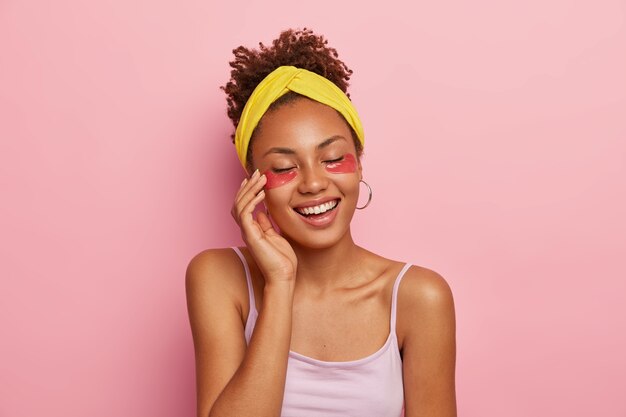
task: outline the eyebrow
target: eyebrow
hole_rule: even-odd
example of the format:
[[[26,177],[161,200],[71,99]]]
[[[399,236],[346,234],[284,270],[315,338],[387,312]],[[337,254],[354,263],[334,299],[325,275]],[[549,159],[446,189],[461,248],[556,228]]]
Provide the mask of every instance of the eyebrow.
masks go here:
[[[328,146],[338,140],[346,140],[343,136],[339,135],[335,135],[325,140],[317,146],[317,149],[320,150]]]
[[[264,157],[271,153],[285,154],[292,155],[296,153],[293,149],[285,147],[272,147],[268,151],[264,153],[263,157]],[[320,150],[339,140],[346,140],[344,136],[338,135],[334,135],[317,145],[317,150]]]

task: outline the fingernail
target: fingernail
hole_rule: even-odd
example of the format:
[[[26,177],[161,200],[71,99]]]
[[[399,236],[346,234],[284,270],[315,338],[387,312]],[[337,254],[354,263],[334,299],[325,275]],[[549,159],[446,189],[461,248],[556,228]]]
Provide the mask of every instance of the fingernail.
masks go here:
[[[259,172],[258,167],[254,172],[252,176],[253,177],[254,177],[258,176]]]
[[[244,178],[240,185],[241,188],[247,181],[247,178]]]

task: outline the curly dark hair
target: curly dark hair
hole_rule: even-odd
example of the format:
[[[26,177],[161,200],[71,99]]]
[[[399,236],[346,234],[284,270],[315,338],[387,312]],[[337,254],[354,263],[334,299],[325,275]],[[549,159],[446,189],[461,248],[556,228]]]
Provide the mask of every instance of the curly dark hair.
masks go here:
[[[231,78],[225,85],[220,87],[226,94],[228,107],[227,114],[236,129],[244,107],[256,86],[268,75],[277,68],[284,65],[289,65],[309,70],[326,78],[335,84],[349,97],[347,90],[352,72],[338,57],[337,51],[327,45],[328,41],[321,35],[317,35],[310,29],[304,28],[300,30],[289,29],[281,32],[278,38],[272,41],[271,47],[259,42],[259,49],[252,49],[242,46],[237,47],[232,51],[236,58],[229,63],[231,67]],[[279,106],[302,97],[299,93],[288,92],[270,106],[271,111]],[[356,137],[356,133],[352,131],[358,156],[363,149]],[[251,153],[249,147],[248,162]],[[231,138],[234,142],[234,132]]]

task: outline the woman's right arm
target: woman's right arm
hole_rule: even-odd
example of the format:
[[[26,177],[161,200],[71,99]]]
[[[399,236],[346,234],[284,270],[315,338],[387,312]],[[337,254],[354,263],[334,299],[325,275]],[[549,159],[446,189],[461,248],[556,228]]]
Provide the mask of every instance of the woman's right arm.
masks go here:
[[[262,187],[265,180],[257,174],[243,184],[233,208],[233,215],[240,225],[243,237],[265,279],[262,302],[252,338],[246,348],[243,326],[237,300],[237,290],[231,277],[241,274],[241,266],[232,262],[232,257],[218,251],[206,251],[194,258],[187,269],[186,284],[189,317],[194,341],[199,417],[220,417],[227,416],[248,417],[279,416],[281,411],[291,334],[291,317],[296,265],[295,255],[285,240],[278,235],[265,215],[261,213],[257,221],[251,217],[253,209],[263,198]]]

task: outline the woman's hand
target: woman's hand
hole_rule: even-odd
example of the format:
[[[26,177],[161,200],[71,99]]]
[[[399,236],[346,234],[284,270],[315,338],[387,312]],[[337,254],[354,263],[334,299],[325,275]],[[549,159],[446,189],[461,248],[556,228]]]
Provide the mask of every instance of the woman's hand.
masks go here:
[[[241,230],[243,240],[246,244],[267,282],[288,281],[294,281],[297,267],[297,258],[290,244],[275,230],[266,213],[260,212],[255,220],[253,214],[255,207],[266,197],[263,188],[267,179],[256,170],[250,179],[244,179],[238,192],[231,213]]]

